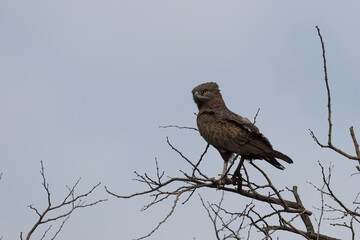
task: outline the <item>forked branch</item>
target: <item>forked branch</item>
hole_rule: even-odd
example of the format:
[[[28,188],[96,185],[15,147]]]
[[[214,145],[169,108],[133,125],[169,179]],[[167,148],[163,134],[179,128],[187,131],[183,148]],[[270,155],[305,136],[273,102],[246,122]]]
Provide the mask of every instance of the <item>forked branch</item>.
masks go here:
[[[336,238],[320,233],[320,226],[323,220],[330,220],[332,226],[343,227],[351,230],[352,239],[355,239],[354,224],[360,224],[359,216],[360,192],[356,197],[353,203],[355,208],[348,207],[337,197],[331,187],[330,181],[331,177],[331,168],[327,174],[321,164],[323,188],[314,187],[322,194],[322,206],[320,210],[321,214],[319,220],[315,219],[317,226],[317,231],[315,231],[312,212],[305,208],[296,186],[291,188],[281,189],[275,186],[267,174],[253,162],[242,167],[241,179],[236,179],[231,183],[208,177],[207,173],[199,170],[199,164],[203,159],[209,146],[208,144],[197,162],[193,161],[187,157],[167,139],[167,143],[191,168],[190,173],[180,169],[180,176],[170,176],[166,178],[164,172],[159,170],[159,165],[156,159],[156,171],[153,177],[146,173],[140,174],[136,172],[136,181],[143,183],[148,189],[128,195],[119,195],[105,187],[106,191],[111,195],[118,198],[127,199],[142,196],[149,196],[153,199],[142,208],[145,210],[156,204],[160,204],[168,201],[172,202],[170,210],[162,220],[147,234],[137,239],[143,239],[149,237],[162,226],[175,211],[176,207],[181,199],[183,204],[187,203],[195,193],[205,188],[209,189],[222,190],[222,195],[218,204],[207,203],[200,195],[200,201],[207,212],[215,232],[216,239],[241,239],[246,235],[248,240],[254,229],[262,235],[262,239],[275,239],[275,233],[279,231],[285,231],[297,236],[307,239],[320,240],[336,240]],[[350,132],[355,147],[356,157],[348,154],[333,145],[332,140],[331,97],[326,65],[325,48],[320,29],[316,27],[321,42],[323,57],[325,78],[328,100],[328,144],[321,144],[311,129],[310,134],[318,145],[323,148],[329,148],[350,159],[360,160],[359,146],[352,126]],[[224,206],[224,198],[232,194],[238,195],[251,201],[240,210],[235,212],[227,210]],[[164,126],[164,128],[173,127],[181,129],[198,130],[191,127],[181,127],[174,125]],[[334,218],[324,218],[326,213],[334,213],[338,215]],[[331,199],[333,204],[325,203],[325,197]],[[251,177],[249,172],[251,166]]]
[[[321,194],[322,200],[322,206],[317,210],[320,210],[322,216],[319,220],[319,222],[322,217],[325,220],[330,221],[330,225],[332,226],[345,228],[345,230],[349,230],[352,237],[351,239],[356,239],[355,237],[356,233],[355,228],[360,226],[360,212],[358,199],[360,195],[358,192],[355,197],[351,206],[347,206],[347,205],[335,192],[332,188],[331,181],[332,177],[333,165],[329,164],[331,165],[326,169],[319,161],[319,165],[321,169],[321,173],[323,185],[322,187],[318,187],[312,184],[311,185]]]
[[[326,144],[322,144],[315,135],[313,131],[309,129],[310,133],[310,134],[316,143],[322,148],[328,148],[344,156],[349,159],[356,160],[360,163],[360,153],[359,146],[357,142],[353,128],[353,126],[350,127],[350,133],[352,140],[354,144],[355,150],[356,155],[352,155],[348,153],[333,145],[332,140],[332,129],[333,125],[332,120],[331,97],[330,89],[329,85],[327,69],[326,60],[325,50],[325,46],[320,30],[318,26],[316,26],[317,31],[319,36],[322,48],[323,65],[324,69],[324,78],[326,86],[327,94],[327,98],[328,120],[328,143]],[[359,165],[356,169],[360,170]]]
[[[47,199],[47,205],[42,211],[32,205],[29,206],[30,209],[34,211],[37,216],[37,220],[25,237],[21,231],[20,235],[20,239],[23,240],[24,238],[27,240],[31,239],[34,232],[41,226],[47,225],[48,226],[42,235],[41,239],[44,239],[51,229],[52,229],[53,225],[60,221],[61,222],[51,238],[51,239],[55,239],[63,228],[64,225],[74,211],[81,208],[85,208],[97,205],[98,204],[107,201],[107,199],[102,199],[94,201],[87,202],[86,198],[93,194],[94,191],[99,187],[101,183],[94,185],[91,189],[84,193],[80,194],[75,194],[76,187],[79,185],[80,179],[71,187],[66,186],[68,190],[68,193],[59,203],[55,204],[51,194],[49,184],[46,179],[44,167],[42,160],[41,163],[41,169],[40,173],[42,178],[42,185],[46,193]]]
[[[160,170],[159,164],[156,159],[156,168],[152,178],[148,173],[140,174],[136,172],[136,181],[143,183],[147,186],[146,190],[128,195],[120,195],[115,193],[106,187],[106,191],[111,195],[118,198],[127,199],[140,196],[149,196],[153,199],[142,208],[146,210],[152,206],[168,201],[172,202],[169,212],[148,233],[136,239],[144,239],[150,236],[162,226],[173,214],[179,202],[186,204],[195,192],[205,188],[211,188],[217,190],[221,190],[227,194],[235,194],[250,199],[251,203],[247,204],[245,209],[238,213],[228,211],[222,207],[222,200],[217,204],[213,204],[207,203],[201,198],[203,205],[207,210],[210,219],[214,227],[216,235],[219,239],[220,233],[225,234],[228,238],[239,239],[245,232],[249,237],[251,228],[256,228],[266,236],[271,236],[278,231],[285,231],[311,239],[334,240],[335,238],[314,232],[314,228],[310,218],[313,213],[304,207],[296,186],[286,191],[278,189],[272,182],[269,176],[253,162],[250,164],[257,173],[263,179],[261,184],[253,182],[245,166],[242,188],[238,189],[236,184],[224,184],[213,178],[209,178],[206,174],[199,171],[195,171],[196,175],[191,174],[192,170],[188,173],[180,169],[181,176],[166,178],[164,172]],[[196,166],[192,161],[173,145],[169,145],[179,156],[193,168]],[[268,206],[269,212],[265,214],[260,214],[257,209],[260,206]],[[303,223],[299,225],[299,221],[294,221],[298,219]],[[204,158],[203,153],[200,158]]]

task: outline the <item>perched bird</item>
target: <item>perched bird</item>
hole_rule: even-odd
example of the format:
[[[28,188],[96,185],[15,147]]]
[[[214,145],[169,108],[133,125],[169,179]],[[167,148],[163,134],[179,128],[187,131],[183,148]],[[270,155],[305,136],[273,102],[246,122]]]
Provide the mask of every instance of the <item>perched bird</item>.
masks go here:
[[[240,163],[234,174],[240,176],[240,169],[244,159],[252,160],[255,159],[261,159],[265,160],[274,166],[279,169],[286,169],[275,159],[277,158],[289,163],[293,163],[292,159],[280,152],[273,149],[272,145],[269,141],[250,120],[234,113],[227,108],[221,94],[217,83],[213,82],[207,82],[196,87],[192,90],[193,98],[199,110],[197,117],[197,124],[200,134],[206,141],[217,149],[221,155],[224,161],[224,165],[221,178],[222,179],[226,178],[227,166],[230,158],[235,154],[239,154],[241,157]]]

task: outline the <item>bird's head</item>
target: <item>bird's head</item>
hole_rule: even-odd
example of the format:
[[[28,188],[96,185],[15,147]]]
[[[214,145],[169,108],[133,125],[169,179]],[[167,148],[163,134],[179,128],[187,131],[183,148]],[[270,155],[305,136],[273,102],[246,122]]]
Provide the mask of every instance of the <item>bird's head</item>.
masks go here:
[[[223,100],[217,83],[213,82],[207,82],[209,83],[204,83],[199,85],[192,90],[193,98],[199,109],[203,107],[213,108],[219,106],[224,106],[225,104]]]

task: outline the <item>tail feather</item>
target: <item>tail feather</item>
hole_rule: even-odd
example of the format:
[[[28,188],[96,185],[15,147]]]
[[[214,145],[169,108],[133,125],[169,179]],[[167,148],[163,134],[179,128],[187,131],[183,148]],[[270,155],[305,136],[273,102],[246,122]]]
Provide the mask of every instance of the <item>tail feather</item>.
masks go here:
[[[293,160],[291,158],[284,154],[278,151],[274,150],[273,155],[276,159],[277,158],[281,159],[286,162],[289,163],[293,163]]]
[[[276,160],[276,158],[280,159],[288,163],[293,163],[292,159],[284,154],[278,151],[276,151],[274,150],[271,154],[267,154],[262,158],[271,164],[275,167],[284,171],[285,167]]]
[[[283,170],[286,168],[276,160],[274,156],[270,155],[268,155],[263,158],[265,160],[275,167],[281,170]]]

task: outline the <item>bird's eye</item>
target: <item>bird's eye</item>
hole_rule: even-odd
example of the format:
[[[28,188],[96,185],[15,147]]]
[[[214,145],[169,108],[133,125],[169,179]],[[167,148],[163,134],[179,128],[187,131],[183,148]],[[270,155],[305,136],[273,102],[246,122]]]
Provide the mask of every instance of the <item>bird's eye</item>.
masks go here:
[[[208,90],[203,90],[203,94],[206,94],[204,95],[208,94]]]

